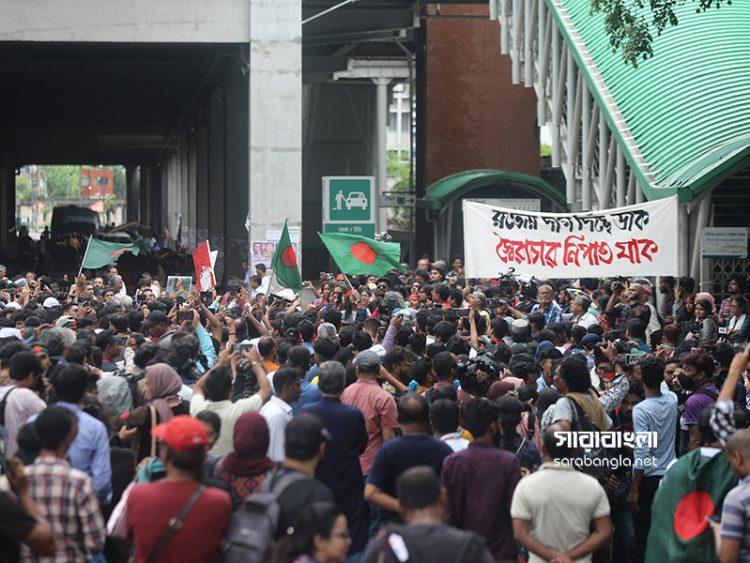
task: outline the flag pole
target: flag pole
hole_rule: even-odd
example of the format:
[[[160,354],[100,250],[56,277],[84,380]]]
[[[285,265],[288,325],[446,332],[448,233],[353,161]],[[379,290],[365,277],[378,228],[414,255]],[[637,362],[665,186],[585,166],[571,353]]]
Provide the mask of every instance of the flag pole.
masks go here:
[[[76,279],[81,275],[83,268],[90,246],[91,239],[93,238],[93,235],[90,235],[84,255],[82,259],[81,265],[77,277],[76,275]]]

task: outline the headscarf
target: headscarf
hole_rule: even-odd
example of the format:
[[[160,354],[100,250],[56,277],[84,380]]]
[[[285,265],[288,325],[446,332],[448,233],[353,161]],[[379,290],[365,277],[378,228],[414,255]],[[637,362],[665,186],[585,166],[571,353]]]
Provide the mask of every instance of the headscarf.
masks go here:
[[[223,466],[226,471],[233,475],[252,476],[261,474],[273,468],[275,464],[266,456],[270,441],[268,425],[264,417],[257,412],[247,412],[240,416],[235,423],[233,434],[233,441],[234,451],[226,456],[223,462]]]
[[[171,407],[168,402],[178,399],[178,393],[182,387],[182,383],[181,379],[175,370],[167,364],[163,363],[159,363],[147,367],[145,371],[145,382],[151,394],[152,399],[151,403],[154,407],[158,415],[158,423],[164,423],[169,421],[174,415]]]
[[[698,300],[707,300],[710,304],[710,308],[707,309],[707,314],[716,314],[716,307],[715,300],[712,294],[707,292],[701,292],[696,294],[694,301],[697,305]]]

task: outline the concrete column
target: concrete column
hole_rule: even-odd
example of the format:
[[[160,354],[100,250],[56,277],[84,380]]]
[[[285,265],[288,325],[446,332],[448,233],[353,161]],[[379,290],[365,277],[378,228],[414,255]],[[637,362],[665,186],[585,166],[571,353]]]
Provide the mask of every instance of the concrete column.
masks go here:
[[[196,245],[197,213],[197,156],[196,135],[192,131],[188,136],[188,145],[186,151],[187,181],[187,203],[186,207],[188,218],[187,224],[188,224],[190,236],[189,243],[189,248],[192,249]]]
[[[189,192],[189,162],[187,142],[185,138],[185,143],[181,149],[180,154],[180,182],[178,196],[182,218],[182,224],[184,235],[181,241],[183,246],[190,247],[189,235],[190,223]]]
[[[302,54],[301,0],[253,0],[250,4],[250,50],[248,76],[249,87],[248,146],[249,191],[248,198],[250,221],[248,240],[265,240],[267,230],[280,230],[288,217],[290,226],[301,227],[302,209]]]
[[[209,194],[208,169],[208,128],[206,124],[202,124],[197,128],[196,135],[196,228],[199,233],[197,241],[199,243],[208,239],[208,233],[209,223],[208,219],[211,202]]]
[[[208,222],[209,238],[212,248],[219,251],[215,268],[217,277],[224,275],[224,224],[225,178],[224,153],[225,139],[224,116],[224,90],[220,89],[211,96],[209,102],[208,117],[208,179],[210,199],[210,204],[208,208]]]
[[[128,165],[126,168],[126,222],[134,222],[139,221],[140,205],[140,168],[136,165]]]
[[[387,188],[387,163],[388,159],[387,142],[388,100],[388,87],[391,81],[387,78],[377,78],[373,80],[377,88],[376,99],[376,119],[375,126],[377,145],[377,157],[376,190],[371,204],[377,212],[375,219],[376,232],[386,232],[388,227],[387,220],[388,209],[380,207],[381,195]]]
[[[15,225],[16,206],[15,193],[15,175],[13,167],[9,159],[2,159],[0,162],[0,248],[4,250],[16,239]]]

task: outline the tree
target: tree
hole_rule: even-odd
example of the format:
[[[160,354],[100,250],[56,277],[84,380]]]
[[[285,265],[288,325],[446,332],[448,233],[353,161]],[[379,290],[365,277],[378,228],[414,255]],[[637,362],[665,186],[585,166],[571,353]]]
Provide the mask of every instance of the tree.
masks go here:
[[[647,7],[645,0],[590,0],[591,13],[603,13],[605,18],[605,30],[608,35],[613,53],[619,50],[625,63],[637,68],[639,60],[646,60],[653,56],[651,28],[653,28],[658,36],[669,26],[678,25],[678,19],[674,11],[675,7],[690,1],[696,3],[696,12],[703,12],[712,7],[719,8],[724,4],[731,5],[732,0],[650,0]],[[645,13],[647,9],[651,13],[650,24]]]
[[[126,175],[125,168],[121,166],[112,166],[113,175],[114,193],[117,198],[126,198]]]
[[[53,200],[66,199],[77,199],[81,197],[80,178],[80,166],[70,165],[57,165],[53,166],[40,166],[40,174],[44,177],[47,182],[47,189],[48,197]]]
[[[25,174],[23,174],[16,177],[16,203],[23,204],[30,202],[33,198],[33,190],[30,177]]]

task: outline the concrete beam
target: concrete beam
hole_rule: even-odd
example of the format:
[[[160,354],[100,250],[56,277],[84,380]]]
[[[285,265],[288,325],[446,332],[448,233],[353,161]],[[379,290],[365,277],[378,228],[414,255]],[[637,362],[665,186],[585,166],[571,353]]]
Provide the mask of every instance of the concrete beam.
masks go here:
[[[93,42],[196,43],[240,43],[249,41],[251,28],[250,19],[251,5],[258,3],[245,0],[161,0],[131,0],[125,3],[118,0],[36,0],[32,2],[0,2],[0,41]]]

